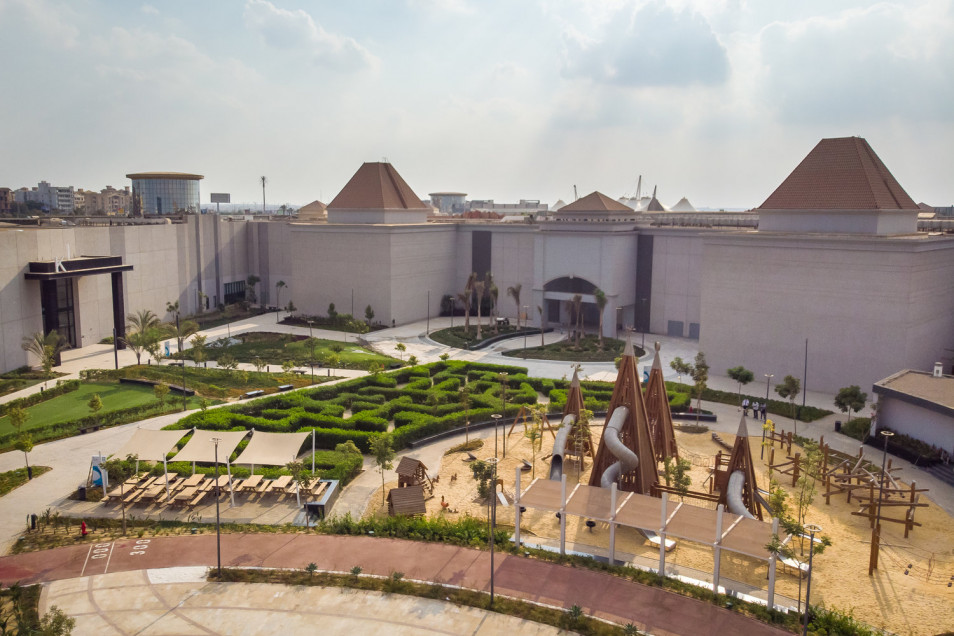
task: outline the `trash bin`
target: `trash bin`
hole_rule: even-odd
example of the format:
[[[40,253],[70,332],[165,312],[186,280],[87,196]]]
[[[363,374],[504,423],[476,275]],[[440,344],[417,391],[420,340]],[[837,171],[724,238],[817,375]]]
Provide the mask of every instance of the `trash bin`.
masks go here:
[[[87,497],[87,488],[85,484],[81,484],[78,488],[78,500],[85,501]]]
[[[842,422],[838,420],[836,420],[835,423],[835,429],[834,427],[835,432],[840,432],[842,424]]]

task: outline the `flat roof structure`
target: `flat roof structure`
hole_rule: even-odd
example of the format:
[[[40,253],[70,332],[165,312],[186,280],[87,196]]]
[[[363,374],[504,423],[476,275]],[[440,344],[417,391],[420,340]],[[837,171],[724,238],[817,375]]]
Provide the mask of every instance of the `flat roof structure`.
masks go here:
[[[174,172],[143,172],[141,173],[130,173],[125,176],[133,180],[149,179],[182,180],[200,180],[204,179],[204,175],[190,173]]]
[[[934,376],[930,373],[910,369],[906,369],[890,376],[874,384],[873,389],[874,393],[887,397],[891,397],[943,414],[954,417],[954,376],[946,375]]]

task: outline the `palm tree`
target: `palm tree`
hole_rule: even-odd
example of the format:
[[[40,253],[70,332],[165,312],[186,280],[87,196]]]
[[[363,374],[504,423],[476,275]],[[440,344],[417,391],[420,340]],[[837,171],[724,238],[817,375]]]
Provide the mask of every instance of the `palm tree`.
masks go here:
[[[122,338],[129,348],[133,350],[137,358],[137,365],[141,364],[141,355],[144,350],[148,351],[162,338],[161,323],[159,318],[149,309],[127,315],[127,334]]]
[[[67,345],[66,339],[55,330],[51,330],[46,336],[41,332],[34,333],[30,336],[24,337],[21,344],[22,349],[37,356],[45,373],[48,377],[52,377],[52,369],[56,360],[60,353]]]
[[[267,177],[263,175],[260,178],[261,183],[263,192],[263,214],[266,214],[265,193],[265,188],[267,181]]]
[[[465,309],[465,333],[469,334],[470,328],[469,321],[471,305],[471,294],[466,291],[465,292],[457,294],[456,297],[463,305]]]
[[[184,341],[199,332],[199,325],[195,321],[189,320],[179,321],[178,327],[176,324],[163,325],[160,329],[160,339],[164,336],[166,332],[173,334],[177,340],[177,351],[183,351]]]
[[[603,329],[604,311],[607,304],[608,300],[604,291],[598,288],[597,287],[594,291],[595,302],[599,311],[599,347],[602,351],[603,345],[603,337],[602,333]]]
[[[479,340],[481,337],[481,305],[485,290],[486,282],[477,280],[474,283],[473,287],[477,301],[477,328],[476,335]]]
[[[276,306],[280,308],[281,307],[280,302],[280,293],[282,289],[286,287],[286,283],[282,280],[279,280],[276,284]]]
[[[497,304],[499,296],[499,290],[492,278],[492,274],[488,273],[484,282],[488,285],[487,289],[487,293],[491,303],[490,311],[494,322],[494,329],[495,333],[499,334],[499,325],[497,319]]]
[[[161,323],[158,317],[152,311],[148,310],[141,310],[133,314],[127,314],[127,328],[132,331],[143,332],[150,328],[157,328]]]
[[[572,298],[570,302],[572,312],[575,322],[575,345],[578,350],[580,347],[580,340],[582,328],[582,294],[575,294]]]
[[[522,288],[522,284],[518,284],[508,287],[506,291],[507,295],[513,299],[517,307],[517,328],[520,329],[520,311],[521,307],[520,303],[520,299]]]

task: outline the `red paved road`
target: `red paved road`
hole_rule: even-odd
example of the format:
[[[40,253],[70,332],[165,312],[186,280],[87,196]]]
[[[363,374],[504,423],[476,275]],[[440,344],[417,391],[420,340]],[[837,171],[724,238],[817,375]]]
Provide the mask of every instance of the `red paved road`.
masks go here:
[[[587,614],[624,624],[631,623],[654,634],[713,634],[780,635],[789,633],[702,602],[593,571],[562,566],[511,555],[498,555],[495,564],[495,592],[561,607],[581,606]],[[378,538],[342,536],[263,534],[222,535],[222,565],[242,567],[303,568],[313,561],[320,569],[346,572],[359,565],[364,573],[386,575],[399,570],[409,579],[426,580],[490,591],[490,553],[447,545]],[[216,563],[216,537],[212,535],[129,539],[105,543],[63,548],[0,558],[0,583],[7,585],[17,581],[27,584],[111,572],[180,566],[208,566]]]

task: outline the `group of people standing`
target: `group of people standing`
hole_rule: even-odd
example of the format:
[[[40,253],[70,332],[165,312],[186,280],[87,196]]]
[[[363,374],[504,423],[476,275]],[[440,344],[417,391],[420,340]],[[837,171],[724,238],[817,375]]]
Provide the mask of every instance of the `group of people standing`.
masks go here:
[[[749,414],[750,407],[752,410],[753,417],[757,420],[766,421],[766,404],[755,401],[751,403],[748,398],[744,398],[742,402],[742,409],[746,418]]]

